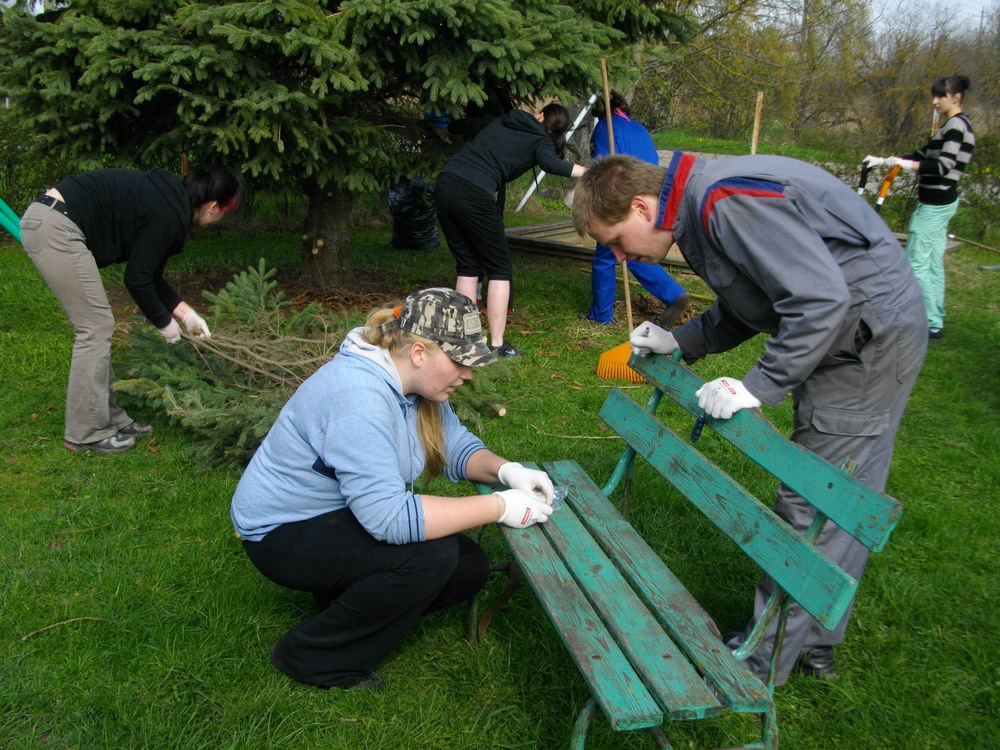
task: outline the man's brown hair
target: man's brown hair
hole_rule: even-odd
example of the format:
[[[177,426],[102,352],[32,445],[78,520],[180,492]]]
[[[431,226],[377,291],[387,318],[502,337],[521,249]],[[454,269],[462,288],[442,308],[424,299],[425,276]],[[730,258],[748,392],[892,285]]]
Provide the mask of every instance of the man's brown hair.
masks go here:
[[[658,198],[667,170],[663,167],[653,165],[630,156],[612,155],[591,162],[583,176],[579,178],[575,187],[573,206],[573,219],[576,230],[582,235],[586,234],[588,226],[596,219],[612,226],[628,217],[633,198],[638,195],[651,195]]]

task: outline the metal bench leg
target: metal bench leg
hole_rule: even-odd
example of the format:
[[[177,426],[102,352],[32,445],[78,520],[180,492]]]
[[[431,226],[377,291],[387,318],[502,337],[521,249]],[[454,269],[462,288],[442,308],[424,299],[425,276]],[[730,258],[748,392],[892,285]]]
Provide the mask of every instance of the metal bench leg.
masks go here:
[[[658,750],[673,750],[673,749],[666,737],[661,727],[654,727],[649,729],[649,731],[657,745]]]
[[[508,563],[491,567],[491,572],[498,571],[506,572],[508,579],[508,584],[493,603],[480,618],[478,613],[479,609],[478,605],[479,599],[478,595],[471,599],[468,606],[467,631],[467,641],[473,645],[481,642],[493,618],[513,595],[520,584],[523,576],[521,569],[514,560]]]
[[[573,731],[570,740],[569,750],[584,750],[587,732],[591,721],[597,706],[595,698],[591,697],[585,706],[578,715],[574,724]]]
[[[778,746],[778,730],[776,709],[773,703],[766,713],[762,715],[763,725],[763,733],[762,742],[764,750],[777,750]]]

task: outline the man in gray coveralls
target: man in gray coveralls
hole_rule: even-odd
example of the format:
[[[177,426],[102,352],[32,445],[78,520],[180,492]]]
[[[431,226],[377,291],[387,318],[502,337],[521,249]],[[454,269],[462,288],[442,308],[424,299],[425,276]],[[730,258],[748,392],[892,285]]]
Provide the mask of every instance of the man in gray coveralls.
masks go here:
[[[856,477],[875,490],[884,491],[896,433],[927,348],[926,319],[921,292],[900,243],[875,211],[848,186],[818,167],[791,158],[749,155],[708,162],[676,151],[667,169],[620,155],[594,161],[576,186],[573,214],[577,230],[612,248],[617,260],[636,259],[658,264],[675,241],[691,267],[719,297],[711,309],[670,332],[644,321],[630,336],[634,354],[669,353],[680,347],[688,364],[712,353],[727,351],[760,333],[769,334],[764,353],[741,379],[726,376],[707,383],[698,391],[700,407],[716,418],[728,418],[739,409],[781,404],[790,390],[794,399],[794,441],[839,466],[849,459],[857,463]],[[842,642],[849,612],[834,631],[827,631],[797,606],[792,609],[775,680],[780,686],[796,664],[804,673],[827,680],[835,677],[832,647]],[[858,580],[867,563],[867,549],[833,524],[828,523],[817,546]],[[815,511],[782,485],[774,505],[775,512],[799,530],[806,530]],[[773,644],[773,631],[746,663],[761,676],[766,676]],[[756,592],[755,620],[774,583],[765,578]],[[742,633],[728,641],[733,648],[743,641]]]

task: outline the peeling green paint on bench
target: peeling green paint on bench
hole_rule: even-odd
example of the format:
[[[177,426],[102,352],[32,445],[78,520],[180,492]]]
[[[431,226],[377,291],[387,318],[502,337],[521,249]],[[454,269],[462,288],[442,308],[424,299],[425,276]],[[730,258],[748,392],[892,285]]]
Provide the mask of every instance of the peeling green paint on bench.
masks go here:
[[[765,626],[794,600],[828,628],[835,628],[858,588],[853,578],[811,546],[814,536],[828,516],[873,550],[882,549],[901,514],[901,505],[784,438],[756,412],[740,411],[730,420],[707,419],[705,424],[819,509],[815,527],[802,536],[652,413],[665,393],[694,415],[701,414],[693,394],[703,382],[679,361],[658,356],[632,357],[629,364],[655,387],[648,406],[639,405],[618,389],[613,388],[599,414],[628,444],[609,483],[601,488],[574,460],[553,461],[543,465],[556,484],[570,488],[565,507],[555,512],[546,524],[518,530],[498,526],[512,551],[514,568],[528,580],[593,695],[575,722],[570,743],[571,750],[582,750],[595,706],[599,706],[615,730],[649,729],[660,748],[670,748],[660,725],[666,720],[704,720],[728,711],[760,715],[762,739],[738,747],[774,750],[778,744],[777,719],[771,689],[775,661],[767,684],[745,667],[735,653],[726,648],[710,616],[608,498],[625,478],[626,494],[634,456],[643,458],[780,586],[762,621]]]
[[[786,439],[764,419],[750,411],[740,411],[727,421],[706,416],[706,424],[800,496],[807,498],[812,505],[872,551],[880,551],[902,514],[902,506],[896,499],[874,490],[812,452]],[[630,366],[696,417],[702,413],[694,394],[703,381],[689,369],[666,357],[632,357]]]
[[[692,446],[660,423],[647,411],[617,389],[613,388],[600,413],[602,418],[720,529],[820,622],[832,629],[848,609],[857,586],[856,581],[801,538],[795,531],[720,469],[705,458]]]
[[[575,488],[567,501],[607,555],[615,560],[646,605],[709,683],[730,710],[743,713],[766,711],[771,698],[760,680],[748,679],[748,672],[723,644],[710,617],[659,557],[651,549],[581,468],[574,461],[559,461],[543,465],[557,484]]]

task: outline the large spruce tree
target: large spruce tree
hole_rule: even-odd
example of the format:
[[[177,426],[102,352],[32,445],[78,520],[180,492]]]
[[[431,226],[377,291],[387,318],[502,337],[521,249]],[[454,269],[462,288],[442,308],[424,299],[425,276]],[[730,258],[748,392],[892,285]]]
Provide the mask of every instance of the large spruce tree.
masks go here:
[[[28,11],[34,3],[20,0],[3,12],[0,28],[0,96],[10,96],[18,118],[38,136],[36,147],[62,150],[81,167],[165,165],[176,169],[182,156],[227,162],[260,183],[295,184],[310,200],[302,244],[308,270],[319,283],[343,283],[351,279],[348,217],[353,195],[385,188],[397,175],[413,169],[421,154],[413,138],[421,113],[438,110],[453,116],[503,111],[547,95],[583,96],[600,87],[599,58],[607,56],[612,72],[630,70],[645,47],[683,34],[688,27],[672,2],[629,0],[580,0],[565,2],[474,0],[264,0],[257,2],[193,2],[179,0],[71,0],[37,16]]]

